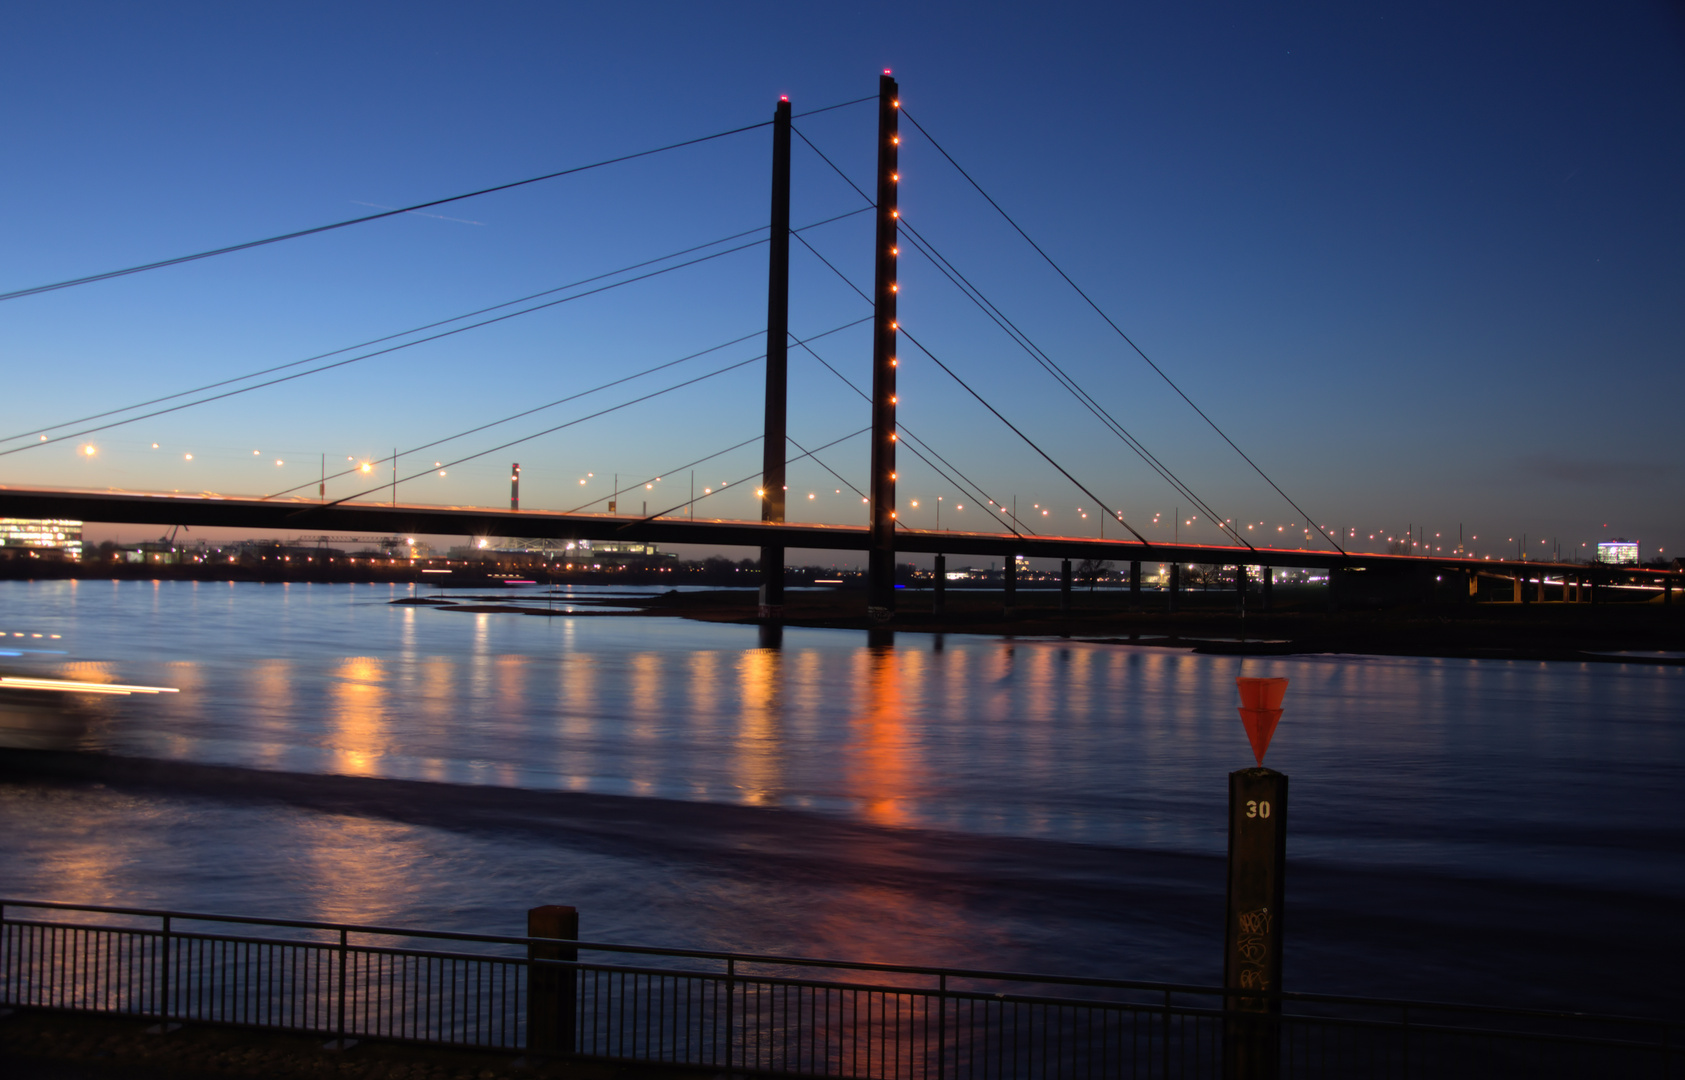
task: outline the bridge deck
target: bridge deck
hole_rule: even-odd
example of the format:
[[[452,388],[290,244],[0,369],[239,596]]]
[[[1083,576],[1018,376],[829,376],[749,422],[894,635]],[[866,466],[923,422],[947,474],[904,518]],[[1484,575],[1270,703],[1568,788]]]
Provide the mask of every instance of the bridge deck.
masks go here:
[[[779,525],[744,520],[636,516],[417,504],[321,503],[312,500],[126,491],[88,491],[0,486],[0,516],[69,519],[91,522],[323,532],[518,537],[755,547],[770,543],[813,550],[867,551],[869,535],[865,526],[790,523]],[[1587,573],[1583,564],[1509,561],[1447,556],[1412,556],[1204,544],[1144,544],[1135,540],[902,528],[895,533],[898,552],[1005,557],[1015,556],[1323,568],[1423,567],[1510,573],[1520,569]],[[1623,567],[1621,572],[1647,576],[1666,572]]]

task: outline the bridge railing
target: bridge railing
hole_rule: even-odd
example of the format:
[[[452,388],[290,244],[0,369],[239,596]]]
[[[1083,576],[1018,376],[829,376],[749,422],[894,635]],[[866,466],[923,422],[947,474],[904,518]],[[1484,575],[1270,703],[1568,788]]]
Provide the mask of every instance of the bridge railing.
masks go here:
[[[1685,1074],[1681,1024],[1621,1017],[1308,994],[1279,994],[1279,1017],[1225,1009],[1224,991],[1201,986],[800,958],[568,941],[568,959],[552,960],[557,940],[8,900],[0,902],[0,1005],[125,1015],[169,1023],[225,1024],[308,1033],[344,1040],[372,1038],[511,1052],[534,1050],[533,1033],[557,1052],[591,1058],[695,1066],[735,1072],[909,1080],[1096,1077],[1174,1078],[1222,1076],[1225,1034],[1265,1039],[1283,1077],[1602,1076],[1677,1078]]]

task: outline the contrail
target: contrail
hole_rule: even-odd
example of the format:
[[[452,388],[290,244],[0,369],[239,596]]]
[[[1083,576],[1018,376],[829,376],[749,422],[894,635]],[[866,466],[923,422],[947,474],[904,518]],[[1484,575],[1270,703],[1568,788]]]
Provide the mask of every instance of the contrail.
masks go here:
[[[412,210],[405,213],[448,221],[479,226],[486,225],[481,222]],[[394,210],[398,208],[357,200],[350,200],[354,204],[384,210]]]

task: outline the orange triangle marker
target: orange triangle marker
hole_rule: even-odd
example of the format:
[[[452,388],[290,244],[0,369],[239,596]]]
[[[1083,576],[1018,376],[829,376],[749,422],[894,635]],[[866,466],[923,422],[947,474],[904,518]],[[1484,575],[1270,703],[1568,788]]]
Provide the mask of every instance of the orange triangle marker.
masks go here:
[[[1289,680],[1285,678],[1253,678],[1241,677],[1236,680],[1242,702],[1239,712],[1257,763],[1261,767],[1270,742],[1282,714],[1282,705]]]

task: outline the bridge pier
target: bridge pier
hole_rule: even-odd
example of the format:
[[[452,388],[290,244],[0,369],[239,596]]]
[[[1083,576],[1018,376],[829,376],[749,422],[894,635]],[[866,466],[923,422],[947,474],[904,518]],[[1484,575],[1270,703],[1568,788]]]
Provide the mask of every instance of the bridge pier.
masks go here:
[[[1274,570],[1273,566],[1266,566],[1263,571],[1262,592],[1262,609],[1267,612],[1273,610],[1273,586]]]
[[[1540,603],[1546,602],[1546,573],[1541,569],[1537,584],[1536,600]]]
[[[1129,565],[1129,585],[1130,597],[1128,606],[1130,611],[1138,611],[1140,607],[1141,581],[1141,564],[1139,560],[1132,560]]]
[[[1060,609],[1061,615],[1067,615],[1071,612],[1072,592],[1072,569],[1071,560],[1067,558],[1062,560],[1060,572],[1061,576]]]
[[[1010,618],[1013,613],[1015,604],[1017,573],[1017,555],[1010,554],[1006,557],[1004,573],[1003,604],[1003,615]]]
[[[1178,594],[1180,587],[1180,563],[1171,562],[1169,572],[1169,582],[1167,592],[1167,613],[1176,613],[1178,606]]]
[[[1246,608],[1246,596],[1248,585],[1247,567],[1243,564],[1237,564],[1235,579],[1237,598],[1237,611],[1244,615]]]
[[[1517,603],[1524,603],[1524,588],[1522,576],[1518,573],[1511,573],[1512,584],[1512,602]]]
[[[945,612],[945,598],[946,564],[945,555],[938,553],[934,558],[933,614],[942,616]]]

